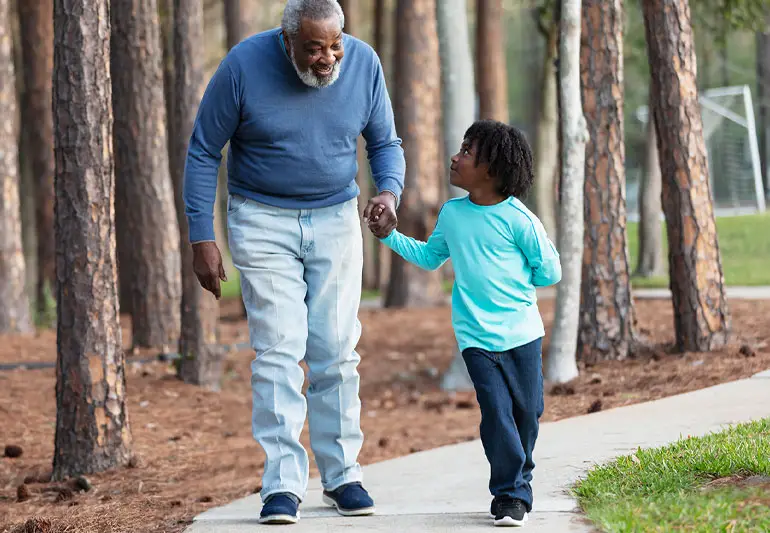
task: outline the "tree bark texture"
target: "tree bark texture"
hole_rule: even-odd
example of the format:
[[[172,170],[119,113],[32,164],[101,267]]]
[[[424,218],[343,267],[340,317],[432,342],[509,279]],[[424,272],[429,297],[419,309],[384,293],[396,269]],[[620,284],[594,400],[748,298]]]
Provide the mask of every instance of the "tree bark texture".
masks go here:
[[[443,165],[441,158],[441,107],[440,66],[436,20],[436,0],[399,0],[397,7],[397,47],[395,63],[395,87],[394,110],[397,129],[402,138],[406,161],[405,187],[399,211],[399,225],[402,232],[425,242],[433,230],[442,198],[442,186],[439,179]],[[444,298],[439,273],[425,271],[407,263],[394,253],[391,259],[390,280],[385,300],[386,307],[421,306],[437,304]]]
[[[176,69],[174,92],[174,129],[176,133],[170,158],[175,191],[181,246],[182,298],[181,335],[179,345],[180,360],[178,367],[178,375],[183,381],[218,390],[220,386],[222,350],[218,343],[218,327],[219,310],[218,303],[212,294],[202,289],[193,270],[192,248],[189,243],[188,224],[184,212],[183,187],[183,175],[188,143],[199,103],[205,88],[203,77],[203,0],[174,0],[174,62]]]
[[[635,339],[635,318],[631,292],[629,263],[626,238],[625,159],[623,117],[623,0],[582,0],[581,72],[584,110],[589,136],[586,147],[584,205],[585,228],[578,355],[582,360],[591,363],[609,359],[624,360],[632,351]]]
[[[17,92],[12,45],[10,7],[9,0],[0,0],[0,192],[0,222],[2,226],[0,233],[0,296],[4,304],[0,307],[0,333],[30,332],[32,328],[29,299],[26,289],[25,261],[22,243],[21,211],[19,195],[20,176],[18,154],[18,144],[15,125],[17,117]]]
[[[227,49],[229,50],[241,41],[245,36],[244,20],[241,0],[224,0],[224,17]]]
[[[53,92],[55,143],[55,206],[57,333],[57,412],[53,474],[55,479],[104,470],[125,464],[129,457],[131,439],[125,396],[124,356],[121,345],[117,283],[112,136],[112,116],[110,70],[110,20],[107,0],[54,0],[54,55]]]
[[[22,104],[22,129],[35,187],[34,194],[36,202],[35,221],[37,228],[37,270],[36,305],[39,313],[46,312],[47,296],[52,293],[55,276],[55,251],[53,218],[54,214],[54,151],[52,97],[53,45],[53,0],[38,0],[33,2],[18,2],[23,58],[24,98]]]
[[[557,74],[555,62],[558,55],[558,21],[554,20],[546,36],[546,49],[543,68],[541,85],[542,93],[540,100],[541,107],[538,119],[536,134],[535,179],[534,185],[535,191],[536,212],[548,234],[554,239],[557,235],[556,210],[556,179],[559,173],[558,99]]]
[[[581,101],[580,76],[580,56],[581,0],[563,0],[561,5],[559,89],[560,93],[562,140],[561,146],[562,182],[560,189],[561,198],[559,217],[558,248],[561,257],[562,279],[557,288],[555,316],[545,371],[545,378],[554,382],[566,382],[578,376],[576,360],[581,289],[581,273],[584,237],[584,180],[587,134]]]
[[[654,120],[652,112],[652,102],[650,102],[647,126],[646,153],[639,196],[639,251],[636,275],[643,277],[663,276],[664,272],[663,249],[663,241],[660,222],[662,182]]]
[[[179,339],[181,294],[179,236],[172,184],[169,171],[161,45],[157,0],[122,0],[111,5],[111,53],[113,97],[117,232],[120,275],[129,278],[129,292],[134,346],[160,348],[167,352]]]
[[[173,128],[173,102],[174,80],[173,49],[173,0],[159,0],[158,4],[162,47],[164,99],[165,103],[166,115],[167,146],[170,155],[172,147],[174,135]]]
[[[503,25],[504,21],[504,15],[502,7],[502,0],[477,0],[476,43],[476,80],[479,103],[479,118],[496,120],[507,123],[509,119],[507,81],[507,71],[505,55],[505,45]]]
[[[717,349],[726,343],[729,331],[729,318],[711,194],[703,130],[695,78],[696,64],[689,6],[686,0],[649,0],[642,3],[652,82],[651,98],[662,174],[663,206],[668,234],[670,282],[674,311],[677,348],[683,351],[707,351]]]

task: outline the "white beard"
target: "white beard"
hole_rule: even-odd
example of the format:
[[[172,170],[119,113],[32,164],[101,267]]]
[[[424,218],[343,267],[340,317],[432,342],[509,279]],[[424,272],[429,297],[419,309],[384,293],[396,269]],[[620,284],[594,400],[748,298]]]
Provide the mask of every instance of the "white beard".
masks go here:
[[[312,67],[305,71],[301,71],[298,67],[296,62],[293,48],[291,48],[290,53],[291,62],[298,76],[303,83],[312,88],[323,88],[328,87],[337,81],[340,73],[340,61],[335,61],[330,75],[326,77],[321,78],[313,71]]]

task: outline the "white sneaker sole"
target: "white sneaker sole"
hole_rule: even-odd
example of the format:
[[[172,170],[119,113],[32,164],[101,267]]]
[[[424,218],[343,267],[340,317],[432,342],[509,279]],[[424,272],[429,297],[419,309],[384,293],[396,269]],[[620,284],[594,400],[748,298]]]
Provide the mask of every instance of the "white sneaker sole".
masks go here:
[[[375,508],[374,506],[366,508],[351,510],[346,510],[340,508],[336,501],[329,497],[323,494],[323,502],[330,506],[335,508],[340,515],[348,517],[359,516],[364,516],[373,515],[375,512]]]
[[[288,524],[296,524],[299,520],[299,511],[296,516],[286,515],[277,514],[259,518],[259,523],[264,524],[271,524],[275,525]]]
[[[523,527],[528,520],[528,515],[526,512],[522,520],[516,520],[512,517],[506,516],[500,519],[496,519],[493,524],[498,527]]]

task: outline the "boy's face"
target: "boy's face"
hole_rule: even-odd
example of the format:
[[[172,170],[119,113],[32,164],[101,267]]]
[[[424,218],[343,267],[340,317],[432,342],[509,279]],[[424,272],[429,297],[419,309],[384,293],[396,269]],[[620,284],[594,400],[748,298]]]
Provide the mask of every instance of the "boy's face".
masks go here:
[[[491,177],[488,173],[488,166],[484,163],[480,163],[476,167],[476,144],[469,142],[466,138],[463,142],[459,152],[451,158],[450,175],[450,181],[451,185],[461,188],[469,192],[494,185]]]

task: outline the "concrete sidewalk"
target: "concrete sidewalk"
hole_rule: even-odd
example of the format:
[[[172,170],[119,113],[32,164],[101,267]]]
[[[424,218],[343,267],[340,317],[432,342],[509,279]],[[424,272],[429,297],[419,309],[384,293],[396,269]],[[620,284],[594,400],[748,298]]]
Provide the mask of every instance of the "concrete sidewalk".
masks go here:
[[[535,508],[525,530],[551,533],[588,532],[593,531],[576,510],[576,503],[568,494],[569,487],[593,465],[637,449],[662,445],[688,435],[696,436],[719,430],[726,424],[742,422],[770,416],[770,370],[751,378],[661,400],[543,424],[535,453],[536,467],[534,473]],[[487,490],[488,468],[479,440],[422,452],[365,467],[365,484],[376,501],[378,512],[373,517],[343,518],[322,504],[320,484],[317,479],[311,480],[311,491],[301,507],[301,521],[287,530],[295,533],[344,531],[351,532],[488,532],[493,525],[487,514],[491,498]],[[263,526],[256,522],[261,506],[258,496],[254,495],[208,511],[197,517],[186,533],[241,533],[267,530],[277,526]]]

